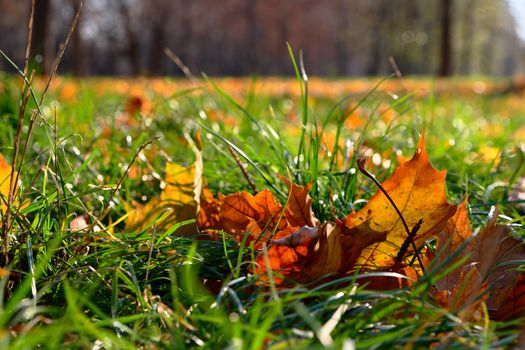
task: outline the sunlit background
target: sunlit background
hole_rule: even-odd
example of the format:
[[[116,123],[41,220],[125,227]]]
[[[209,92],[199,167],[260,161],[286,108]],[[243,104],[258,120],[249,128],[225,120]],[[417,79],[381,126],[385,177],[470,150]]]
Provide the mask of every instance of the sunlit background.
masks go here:
[[[78,26],[61,65],[62,72],[80,75],[182,75],[181,71],[164,52],[167,47],[195,73],[205,72],[211,75],[289,75],[293,72],[286,45],[288,41],[296,51],[302,50],[306,68],[310,74],[329,76],[359,76],[388,74],[393,70],[389,57],[393,57],[403,73],[409,75],[483,75],[510,76],[525,73],[525,0],[428,0],[424,1],[392,0],[221,0],[85,0]],[[74,16],[80,5],[79,0],[36,0],[33,58],[43,72],[49,71],[54,57],[67,34]],[[0,48],[19,65],[23,65],[24,51],[27,40],[27,25],[31,1],[0,0]],[[0,69],[12,69],[4,62],[0,62]]]

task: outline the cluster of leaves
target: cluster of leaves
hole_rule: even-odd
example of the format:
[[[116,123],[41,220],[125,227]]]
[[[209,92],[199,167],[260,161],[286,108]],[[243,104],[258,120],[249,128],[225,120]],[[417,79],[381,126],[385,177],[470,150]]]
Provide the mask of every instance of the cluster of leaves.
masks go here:
[[[400,165],[380,187],[363,208],[344,217],[322,223],[316,218],[312,209],[311,184],[300,186],[283,176],[279,177],[289,190],[283,206],[268,188],[257,193],[241,192],[214,197],[203,181],[201,147],[194,147],[197,160],[192,166],[185,168],[175,164],[166,165],[166,185],[162,193],[145,205],[132,210],[127,219],[127,228],[144,229],[152,225],[147,218],[155,218],[155,224],[167,227],[181,221],[195,219],[187,222],[186,229],[167,230],[176,235],[191,233],[197,229],[214,237],[224,234],[256,252],[250,271],[260,276],[259,283],[283,288],[297,283],[315,285],[357,274],[366,274],[362,282],[370,289],[383,290],[409,287],[426,280],[425,271],[441,269],[444,277],[435,285],[427,287],[435,302],[459,314],[466,321],[483,320],[485,307],[496,320],[507,320],[522,316],[525,309],[525,297],[521,292],[525,284],[525,275],[514,269],[525,257],[525,248],[520,240],[513,237],[510,226],[496,224],[497,213],[480,233],[473,234],[468,218],[467,197],[459,206],[448,203],[445,192],[445,171],[438,171],[431,165],[421,135],[414,157]],[[387,272],[381,275],[373,275],[378,272]],[[371,176],[362,166],[362,171]]]

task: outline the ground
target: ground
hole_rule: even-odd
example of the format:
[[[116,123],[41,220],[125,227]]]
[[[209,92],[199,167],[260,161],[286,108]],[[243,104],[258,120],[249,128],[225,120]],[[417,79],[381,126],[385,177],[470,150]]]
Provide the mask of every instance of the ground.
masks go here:
[[[449,203],[459,203],[468,195],[468,213],[474,232],[486,225],[492,208],[499,207],[499,223],[512,226],[515,237],[524,235],[523,191],[525,123],[525,96],[518,81],[475,79],[436,80],[428,78],[344,79],[332,80],[313,78],[308,82],[281,78],[248,79],[201,78],[197,81],[166,79],[55,78],[42,103],[37,105],[30,95],[24,123],[18,134],[21,79],[3,75],[0,81],[0,152],[8,163],[12,162],[17,138],[28,145],[18,169],[21,183],[10,233],[9,265],[4,268],[0,342],[13,349],[63,344],[70,348],[190,348],[342,348],[427,348],[432,342],[436,348],[478,348],[504,347],[517,341],[516,321],[497,322],[485,317],[468,323],[459,318],[460,311],[442,307],[422,285],[384,291],[371,290],[354,274],[326,283],[275,285],[261,282],[250,267],[259,252],[245,247],[229,235],[197,233],[194,217],[164,218],[162,210],[143,213],[157,196],[162,197],[172,181],[167,181],[167,164],[177,164],[183,171],[195,166],[202,154],[202,172],[197,172],[212,195],[269,189],[281,203],[286,203],[286,185],[277,174],[282,174],[300,185],[311,184],[312,209],[320,222],[341,218],[362,207],[378,188],[357,169],[356,158],[369,157],[367,168],[382,182],[413,155],[420,135],[424,130],[427,153],[435,169],[447,169],[446,192]],[[32,82],[37,101],[45,88],[45,78]],[[31,124],[30,111],[41,110]],[[427,281],[438,282],[437,271]],[[436,242],[428,241],[429,250]]]

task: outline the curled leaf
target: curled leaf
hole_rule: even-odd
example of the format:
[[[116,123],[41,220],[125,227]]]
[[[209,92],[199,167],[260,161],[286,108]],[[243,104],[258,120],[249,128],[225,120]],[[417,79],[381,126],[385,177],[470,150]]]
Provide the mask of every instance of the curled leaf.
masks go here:
[[[275,273],[274,282],[278,284],[283,282],[286,278],[290,278],[298,282],[302,281],[306,281],[311,278],[304,269],[303,262],[308,261],[307,257],[312,246],[317,241],[318,233],[318,228],[312,228],[306,226],[282,239],[274,240],[268,249],[260,253],[256,261],[256,268],[255,272],[258,274],[263,274],[267,272],[268,267],[272,269]],[[265,259],[266,254],[268,258],[269,266],[267,266]]]
[[[267,252],[272,270],[279,276],[275,279],[275,283],[280,283],[286,278],[302,283],[307,283],[328,275],[342,275],[350,271],[364,248],[385,238],[384,234],[365,234],[361,232],[349,230],[340,223],[327,222],[319,228],[313,228],[306,226],[284,238],[272,241]],[[257,273],[265,273],[267,268],[264,264],[263,258],[260,254],[257,260],[258,264]]]

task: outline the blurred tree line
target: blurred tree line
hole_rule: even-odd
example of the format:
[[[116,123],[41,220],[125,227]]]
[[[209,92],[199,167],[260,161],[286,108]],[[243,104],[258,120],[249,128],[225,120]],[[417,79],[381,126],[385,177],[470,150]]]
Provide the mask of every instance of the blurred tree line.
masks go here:
[[[289,42],[296,51],[302,50],[308,73],[319,75],[383,75],[393,71],[388,58],[393,56],[403,74],[459,74],[463,75],[482,74],[506,76],[525,72],[525,46],[516,33],[516,23],[505,0],[323,0],[85,0],[78,28],[62,62],[61,71],[81,75],[181,75],[180,70],[165,56],[164,49],[169,47],[195,73],[203,71],[212,75],[232,75],[261,74],[288,75],[293,72],[285,44]],[[79,7],[79,0],[36,0],[32,58],[43,72],[48,71]],[[18,64],[23,65],[31,0],[0,0],[0,48]],[[0,69],[10,70],[6,62],[0,62]]]

